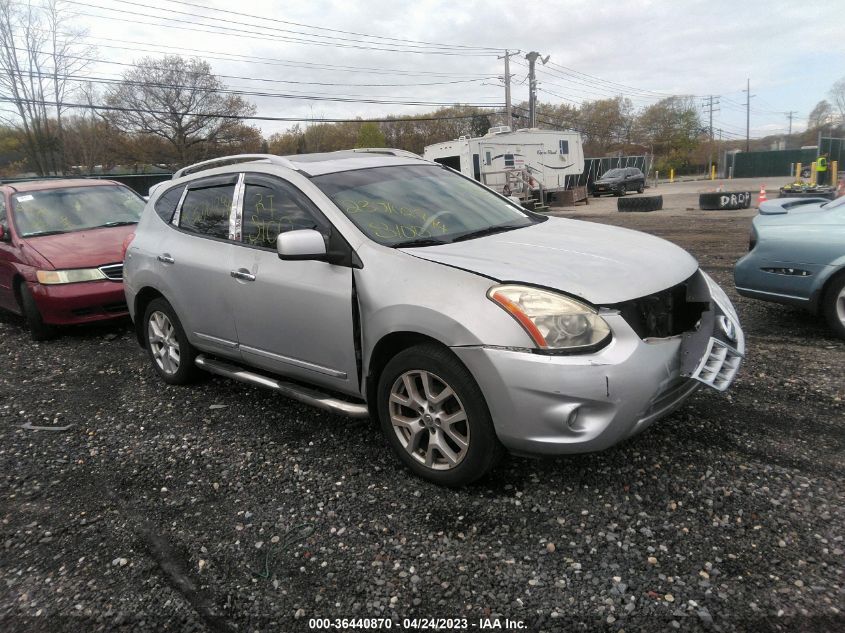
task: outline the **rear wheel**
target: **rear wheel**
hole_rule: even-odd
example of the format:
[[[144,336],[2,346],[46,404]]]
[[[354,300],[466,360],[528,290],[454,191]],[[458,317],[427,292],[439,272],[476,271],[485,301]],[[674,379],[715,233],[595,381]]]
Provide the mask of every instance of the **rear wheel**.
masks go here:
[[[471,483],[489,472],[501,456],[502,448],[496,436],[487,406],[479,388],[469,371],[447,349],[435,344],[424,344],[402,351],[389,362],[380,376],[378,388],[378,411],[382,429],[395,453],[415,474],[441,485],[457,487]]]
[[[845,273],[840,273],[831,283],[825,294],[824,300],[823,311],[830,327],[840,338],[845,338]]]
[[[43,341],[52,338],[56,335],[56,327],[45,324],[31,291],[26,283],[22,281],[18,284],[21,302],[21,308],[29,330],[32,341]]]
[[[171,305],[164,298],[157,298],[150,302],[145,312],[144,327],[146,348],[156,373],[168,384],[186,384],[195,380],[201,372],[194,363],[197,353],[196,349],[189,343],[179,320]]]

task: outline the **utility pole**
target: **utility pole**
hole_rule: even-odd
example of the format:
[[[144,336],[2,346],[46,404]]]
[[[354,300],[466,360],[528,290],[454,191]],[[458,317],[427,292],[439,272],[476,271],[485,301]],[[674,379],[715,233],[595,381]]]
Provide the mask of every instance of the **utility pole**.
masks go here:
[[[714,105],[719,105],[718,96],[709,95],[706,99],[705,105],[709,111],[709,137],[710,143],[708,167],[708,176],[712,168],[713,160],[713,145],[714,141],[713,118],[714,111],[718,112],[719,108],[714,110]]]
[[[513,119],[511,99],[511,75],[509,69],[509,57],[518,54],[517,52],[511,53],[506,49],[503,56],[504,62],[504,75],[505,97],[507,115],[506,116],[506,122],[507,126],[513,129]],[[502,59],[502,57],[498,57],[498,59]]]
[[[747,97],[746,100],[746,112],[747,116],[746,129],[746,152],[748,152],[750,148],[750,99],[755,96],[750,94],[750,77],[747,81],[747,88],[742,92],[746,92]]]
[[[786,113],[787,118],[788,116],[789,122],[788,135],[791,136],[792,134],[792,130],[793,116],[797,113],[794,111],[790,111]]]
[[[537,84],[535,74],[535,63],[538,58],[544,66],[548,61],[550,56],[548,54],[545,58],[541,58],[539,52],[531,51],[525,57],[529,63],[529,128],[536,128],[536,88]]]

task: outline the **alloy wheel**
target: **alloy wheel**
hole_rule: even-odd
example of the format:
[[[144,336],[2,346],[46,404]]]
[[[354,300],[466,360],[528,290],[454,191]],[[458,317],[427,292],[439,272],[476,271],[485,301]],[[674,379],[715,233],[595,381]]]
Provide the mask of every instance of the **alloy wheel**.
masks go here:
[[[173,375],[178,371],[180,364],[180,348],[176,336],[175,329],[167,314],[160,311],[155,311],[150,315],[148,323],[148,338],[152,355],[159,368],[167,375]]]
[[[433,373],[425,370],[410,370],[400,375],[393,384],[389,398],[389,413],[393,429],[401,445],[416,461],[434,470],[449,470],[456,467],[466,456],[470,439],[469,425],[466,411],[457,394],[445,381]]]
[[[845,326],[845,286],[840,291],[835,301],[836,314],[840,322]]]

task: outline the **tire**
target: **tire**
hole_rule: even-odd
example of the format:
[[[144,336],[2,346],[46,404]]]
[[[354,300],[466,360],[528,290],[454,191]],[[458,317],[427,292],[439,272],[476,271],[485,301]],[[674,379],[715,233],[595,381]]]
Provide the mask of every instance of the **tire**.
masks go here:
[[[637,188],[637,192],[638,194],[642,194],[644,191],[644,183],[640,183],[639,187]]]
[[[737,210],[750,207],[751,201],[751,192],[743,191],[735,191],[733,192],[715,192],[703,193],[699,195],[699,208],[703,210]]]
[[[840,272],[831,282],[826,291],[823,300],[822,311],[830,327],[838,337],[845,339],[845,272]]]
[[[594,193],[591,195],[595,198],[599,198],[600,196],[600,194],[598,193]]]
[[[620,197],[624,197],[627,192],[627,188],[626,186],[623,182],[614,193],[614,195]]]
[[[647,196],[631,198],[621,198],[617,200],[617,210],[620,212],[648,212],[660,210],[663,206],[663,199],[661,194],[657,196]]]
[[[189,342],[178,318],[171,305],[164,298],[156,298],[148,305],[144,315],[143,328],[145,347],[154,369],[161,379],[170,384],[181,385],[193,382],[202,374],[194,362],[198,352]]]
[[[377,391],[377,407],[380,424],[389,444],[404,464],[417,475],[442,486],[459,487],[472,483],[487,474],[497,463],[503,452],[495,432],[490,414],[480,389],[471,374],[450,351],[439,345],[426,343],[404,350],[389,361],[380,375]],[[462,415],[464,420],[459,419],[448,426],[442,423],[445,418]],[[394,424],[393,420],[399,417],[407,419],[407,424]],[[453,393],[438,401],[447,388]]]
[[[34,298],[26,282],[21,281],[18,286],[20,295],[22,312],[27,324],[29,331],[31,340],[36,341],[44,341],[55,337],[57,332],[55,327],[45,324]]]

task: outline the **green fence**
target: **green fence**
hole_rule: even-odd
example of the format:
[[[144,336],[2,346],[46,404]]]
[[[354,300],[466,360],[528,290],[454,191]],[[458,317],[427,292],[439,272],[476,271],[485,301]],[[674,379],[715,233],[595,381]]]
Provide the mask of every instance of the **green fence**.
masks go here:
[[[796,162],[808,166],[817,159],[817,149],[797,149],[795,150],[763,151],[755,152],[742,152],[731,155],[729,154],[727,159],[729,168],[733,165],[733,178],[790,176],[792,167]]]

